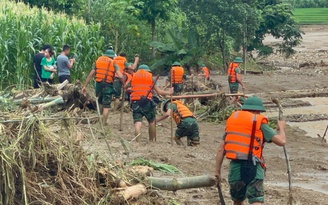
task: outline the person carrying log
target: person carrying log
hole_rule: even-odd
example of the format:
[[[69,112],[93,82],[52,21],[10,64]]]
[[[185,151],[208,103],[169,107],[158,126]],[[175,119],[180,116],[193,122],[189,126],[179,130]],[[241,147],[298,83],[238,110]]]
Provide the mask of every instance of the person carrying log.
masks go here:
[[[216,170],[215,175],[218,179],[218,183],[220,183],[221,175],[221,169],[224,156],[231,161],[230,163],[228,181],[230,185],[230,192],[234,205],[242,205],[244,200],[248,198],[249,203],[253,205],[260,205],[264,203],[264,190],[263,185],[265,166],[262,154],[266,142],[272,142],[279,146],[284,146],[286,142],[285,131],[285,121],[278,121],[278,127],[279,133],[277,134],[273,129],[269,127],[267,118],[260,113],[265,111],[262,100],[258,97],[252,96],[247,99],[241,108],[242,110],[232,113],[226,123],[225,133],[221,142],[218,148],[216,159]]]
[[[162,105],[161,109],[164,114],[163,116],[157,119],[156,118],[156,123],[161,121],[169,117],[170,116],[173,118],[177,125],[177,129],[175,132],[175,140],[178,145],[183,145],[181,138],[186,136],[187,138],[187,145],[190,146],[194,146],[199,145],[200,138],[199,135],[199,127],[195,117],[191,111],[180,101],[178,100],[173,100],[172,102],[172,106],[169,99],[166,99],[162,104]]]
[[[174,89],[174,91],[173,95],[179,95],[183,90],[183,82],[188,79],[186,75],[185,74],[184,69],[180,64],[180,63],[175,61],[172,65],[172,67],[170,71],[170,73],[166,81],[165,86],[166,87],[167,87],[169,83]],[[193,73],[192,75],[189,77],[193,77]]]
[[[103,105],[103,121],[104,125],[107,125],[107,121],[112,98],[115,92],[113,86],[114,79],[116,74],[120,80],[123,85],[123,75],[119,69],[119,68],[114,60],[115,54],[114,50],[108,50],[96,60],[95,65],[87,77],[86,81],[82,89],[82,93],[86,95],[86,88],[90,81],[93,76],[95,76],[96,85],[95,89],[99,104]]]
[[[170,95],[174,92],[172,87],[169,91],[165,91],[161,89],[156,85],[156,81],[153,80],[153,76],[150,69],[147,65],[144,64],[139,66],[138,71],[135,73],[133,75],[130,86],[131,86],[130,90],[131,92],[130,96],[131,102],[131,106],[133,113],[133,117],[135,128],[135,136],[138,142],[140,142],[141,129],[143,117],[145,117],[149,124],[149,141],[154,141],[156,138],[156,128],[155,121],[156,115],[155,104],[152,100],[152,88],[160,95]]]
[[[210,70],[204,65],[206,64],[202,64],[201,67],[201,73],[199,75],[204,77],[205,80],[210,80]]]
[[[243,61],[240,57],[236,57],[230,64],[228,70],[228,81],[229,85],[230,93],[234,94],[238,92],[239,84],[242,86],[243,93],[245,93],[245,87],[242,81],[240,66],[240,63],[243,63]],[[237,97],[233,96],[231,100],[231,103],[235,103],[237,98]]]

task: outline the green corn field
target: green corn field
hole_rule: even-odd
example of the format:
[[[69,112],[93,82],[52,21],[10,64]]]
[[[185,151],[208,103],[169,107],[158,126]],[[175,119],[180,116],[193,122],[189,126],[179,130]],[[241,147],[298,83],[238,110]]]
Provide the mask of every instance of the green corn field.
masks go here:
[[[0,1],[0,25],[0,90],[15,84],[18,89],[23,89],[31,87],[33,79],[33,57],[40,49],[44,44],[48,44],[52,46],[56,54],[55,57],[60,53],[63,45],[68,44],[71,48],[71,53],[69,57],[76,57],[76,62],[71,71],[71,76],[73,80],[80,79],[84,79],[92,67],[93,63],[98,55],[102,53],[103,42],[103,38],[100,34],[100,25],[96,24],[86,25],[85,21],[70,17],[63,14],[56,14],[51,11],[43,9],[32,8],[20,2],[17,3],[9,1]]]

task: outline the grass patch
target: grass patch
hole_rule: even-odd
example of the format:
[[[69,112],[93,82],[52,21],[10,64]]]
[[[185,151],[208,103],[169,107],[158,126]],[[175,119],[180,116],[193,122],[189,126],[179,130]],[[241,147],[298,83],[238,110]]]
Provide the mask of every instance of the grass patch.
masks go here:
[[[300,24],[328,24],[328,8],[297,8],[293,11],[294,17],[294,19]]]

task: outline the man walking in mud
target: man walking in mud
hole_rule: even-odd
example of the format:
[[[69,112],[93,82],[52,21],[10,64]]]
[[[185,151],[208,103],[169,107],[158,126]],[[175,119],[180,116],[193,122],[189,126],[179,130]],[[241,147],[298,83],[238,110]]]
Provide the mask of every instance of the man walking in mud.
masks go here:
[[[138,142],[140,142],[141,129],[143,118],[144,117],[146,118],[149,124],[149,141],[154,141],[156,138],[156,126],[155,122],[156,116],[156,108],[155,110],[156,105],[152,99],[152,89],[154,89],[158,95],[170,95],[174,92],[172,87],[169,91],[164,91],[157,86],[155,81],[153,80],[153,76],[148,66],[143,64],[139,66],[138,71],[134,73],[131,81],[131,95],[130,93],[131,106],[133,113],[133,117],[135,128],[135,136]]]
[[[111,105],[111,101],[112,97],[115,92],[113,86],[114,79],[116,74],[119,79],[123,82],[123,76],[114,60],[115,54],[113,50],[108,50],[96,60],[95,67],[91,71],[87,77],[86,81],[81,91],[85,94],[86,92],[86,88],[90,81],[93,76],[95,76],[96,86],[95,88],[98,101],[103,107],[103,121],[104,125],[107,125],[107,121],[109,114],[109,109]]]
[[[179,62],[174,62],[170,71],[170,73],[165,83],[165,87],[167,87],[169,83],[174,89],[174,95],[179,95],[183,90],[183,85],[184,81],[188,79],[184,71],[184,69]],[[193,77],[193,73],[192,75],[189,77]]]
[[[242,80],[240,67],[240,63],[243,63],[243,61],[240,57],[236,57],[230,64],[228,70],[228,80],[230,92],[231,93],[233,94],[238,93],[239,83],[242,87],[243,93],[245,93],[245,88],[243,83]],[[235,96],[233,96],[231,100],[231,104],[236,103],[237,97]]]
[[[285,121],[278,121],[278,127],[279,133],[277,134],[273,129],[269,127],[267,118],[259,113],[265,112],[262,100],[257,97],[249,97],[241,108],[242,110],[234,112],[228,119],[226,125],[225,133],[217,151],[216,162],[216,170],[215,174],[220,184],[221,176],[221,169],[224,156],[228,159],[231,160],[229,170],[228,180],[230,187],[230,195],[235,205],[242,205],[244,200],[247,198],[249,203],[253,205],[260,205],[264,203],[264,190],[263,185],[265,166],[262,155],[265,142],[272,142],[279,146],[284,146],[286,142],[285,131]]]
[[[187,138],[187,145],[190,146],[194,146],[199,145],[200,138],[199,137],[199,128],[196,119],[193,114],[182,102],[178,100],[173,100],[172,102],[172,106],[169,99],[166,99],[162,104],[161,110],[164,112],[164,115],[156,120],[156,123],[161,121],[169,117],[169,116],[173,117],[173,118],[177,125],[177,129],[175,132],[175,140],[178,145],[183,145],[181,138],[186,136]]]

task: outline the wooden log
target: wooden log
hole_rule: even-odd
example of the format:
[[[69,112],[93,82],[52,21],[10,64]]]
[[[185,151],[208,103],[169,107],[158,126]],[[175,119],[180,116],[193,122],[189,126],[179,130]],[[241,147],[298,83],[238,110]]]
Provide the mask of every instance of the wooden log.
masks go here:
[[[45,104],[40,105],[38,109],[38,110],[35,111],[40,111],[49,107],[60,104],[64,103],[64,101],[62,97],[61,96],[56,99],[52,101]]]
[[[191,95],[187,95],[173,96],[172,99],[183,99],[198,98],[202,98],[215,97],[223,94],[225,93],[214,93],[210,94],[199,94]]]
[[[20,99],[12,101],[15,103],[13,104],[19,105],[21,104],[27,100],[28,101],[32,104],[36,104],[50,102],[55,100],[59,98],[64,99],[60,96],[57,96],[53,97],[48,97],[44,98],[40,97],[27,99]]]
[[[56,89],[57,87],[57,90],[62,90],[68,83],[69,85],[69,81],[66,79],[64,82],[58,85],[57,85]]]
[[[123,191],[122,195],[126,201],[130,200],[131,199],[136,199],[140,196],[147,193],[147,191],[146,187],[142,184],[139,184],[135,185],[128,187]]]
[[[204,176],[199,176],[180,178],[162,178],[148,177],[149,180],[153,188],[154,187],[163,190],[174,191],[184,189],[196,188],[205,187],[209,187],[215,185],[216,181],[214,177],[212,176],[206,175],[202,175]]]

